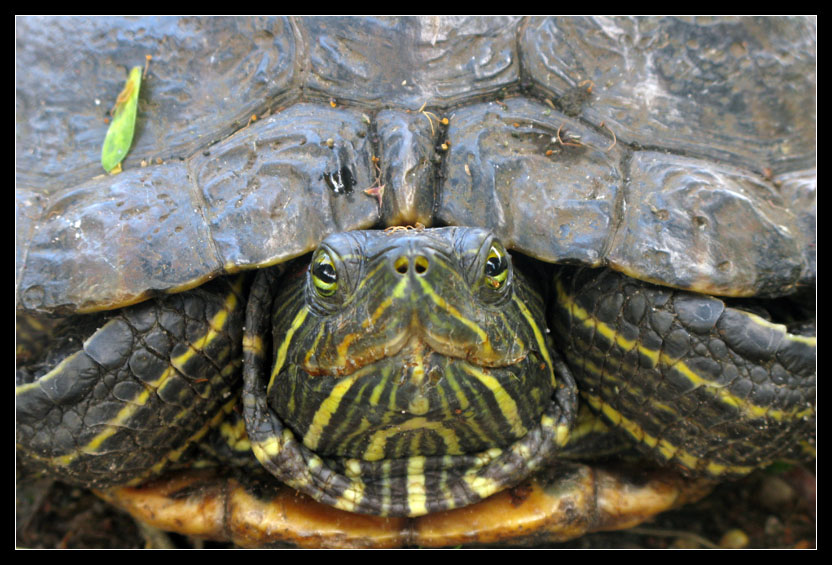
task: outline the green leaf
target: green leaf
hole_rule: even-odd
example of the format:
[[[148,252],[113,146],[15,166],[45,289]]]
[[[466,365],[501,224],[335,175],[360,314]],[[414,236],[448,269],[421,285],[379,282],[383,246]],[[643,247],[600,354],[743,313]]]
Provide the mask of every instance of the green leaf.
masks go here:
[[[117,167],[126,156],[131,146],[134,133],[138,99],[142,75],[142,67],[133,67],[124,88],[119,95],[112,112],[113,117],[102,148],[101,163],[106,172],[110,172]]]

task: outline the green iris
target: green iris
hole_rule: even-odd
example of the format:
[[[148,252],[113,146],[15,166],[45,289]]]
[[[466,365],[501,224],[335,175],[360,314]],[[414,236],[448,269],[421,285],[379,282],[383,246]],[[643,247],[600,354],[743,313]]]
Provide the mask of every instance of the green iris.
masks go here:
[[[326,251],[320,251],[313,259],[311,269],[313,283],[317,291],[321,296],[326,297],[332,296],[337,291],[337,274],[334,263],[329,255]]]
[[[484,272],[486,282],[495,289],[500,288],[506,282],[508,274],[508,261],[506,252],[501,246],[495,244],[491,246],[485,263]]]

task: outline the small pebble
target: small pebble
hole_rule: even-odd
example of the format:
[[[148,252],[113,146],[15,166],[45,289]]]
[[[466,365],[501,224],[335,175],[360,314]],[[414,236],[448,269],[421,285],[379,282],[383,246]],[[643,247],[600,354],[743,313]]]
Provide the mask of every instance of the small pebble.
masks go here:
[[[739,549],[746,548],[749,543],[749,537],[742,529],[733,529],[726,532],[719,541],[719,545],[721,548],[732,549]]]

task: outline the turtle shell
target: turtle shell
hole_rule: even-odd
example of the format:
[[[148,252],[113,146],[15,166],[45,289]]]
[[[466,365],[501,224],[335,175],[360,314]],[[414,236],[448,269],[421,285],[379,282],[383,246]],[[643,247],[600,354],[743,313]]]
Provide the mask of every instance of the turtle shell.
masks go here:
[[[610,266],[631,276],[669,286],[730,296],[781,295],[814,281],[816,197],[815,62],[816,21],[809,19],[513,19],[509,18],[293,19],[61,19],[19,18],[17,22],[16,139],[16,294],[18,306],[31,311],[68,313],[101,310],[137,302],[150,295],[193,287],[222,273],[274,264],[312,250],[326,233],[397,224],[487,226],[510,247],[546,261]],[[126,69],[143,61],[153,55],[139,100],[138,131],[121,176],[103,176],[97,162],[109,107],[124,83]]]
[[[196,286],[219,275],[277,264],[312,251],[328,233],[409,224],[489,227],[507,247],[543,261],[609,267],[647,282],[723,296],[781,296],[814,284],[816,273],[816,21],[812,19],[746,18],[691,20],[672,18],[363,18],[201,18],[81,19],[20,18],[16,20],[16,305],[19,310],[55,314],[108,310]],[[98,163],[109,108],[131,67],[143,61],[153,55],[140,95],[137,134],[120,176],[104,176]],[[680,487],[679,501],[699,495],[700,487]]]

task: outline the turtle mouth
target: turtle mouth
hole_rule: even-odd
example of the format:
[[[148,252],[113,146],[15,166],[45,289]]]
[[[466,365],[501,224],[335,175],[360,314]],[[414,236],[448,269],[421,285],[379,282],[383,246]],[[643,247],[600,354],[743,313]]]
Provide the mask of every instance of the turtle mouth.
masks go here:
[[[269,406],[308,449],[325,457],[352,459],[369,462],[403,459],[412,456],[438,457],[482,454],[492,448],[505,448],[524,437],[537,426],[552,396],[552,385],[545,364],[535,352],[502,365],[487,367],[471,362],[460,348],[438,346],[418,336],[411,334],[398,340],[372,362],[364,362],[346,375],[322,375],[309,372],[303,367],[288,365],[274,380],[268,394]]]
[[[479,340],[461,339],[453,334],[435,331],[423,324],[415,312],[408,323],[394,332],[374,328],[371,322],[362,324],[363,330],[346,334],[333,346],[315,351],[302,359],[301,366],[309,376],[345,376],[372,364],[388,363],[397,358],[401,358],[408,364],[418,363],[419,358],[428,354],[436,354],[444,357],[461,360],[483,368],[499,368],[520,364],[530,353],[526,347],[516,345],[506,350],[493,347],[488,335],[481,335]],[[378,335],[391,335],[383,340],[372,339]]]

